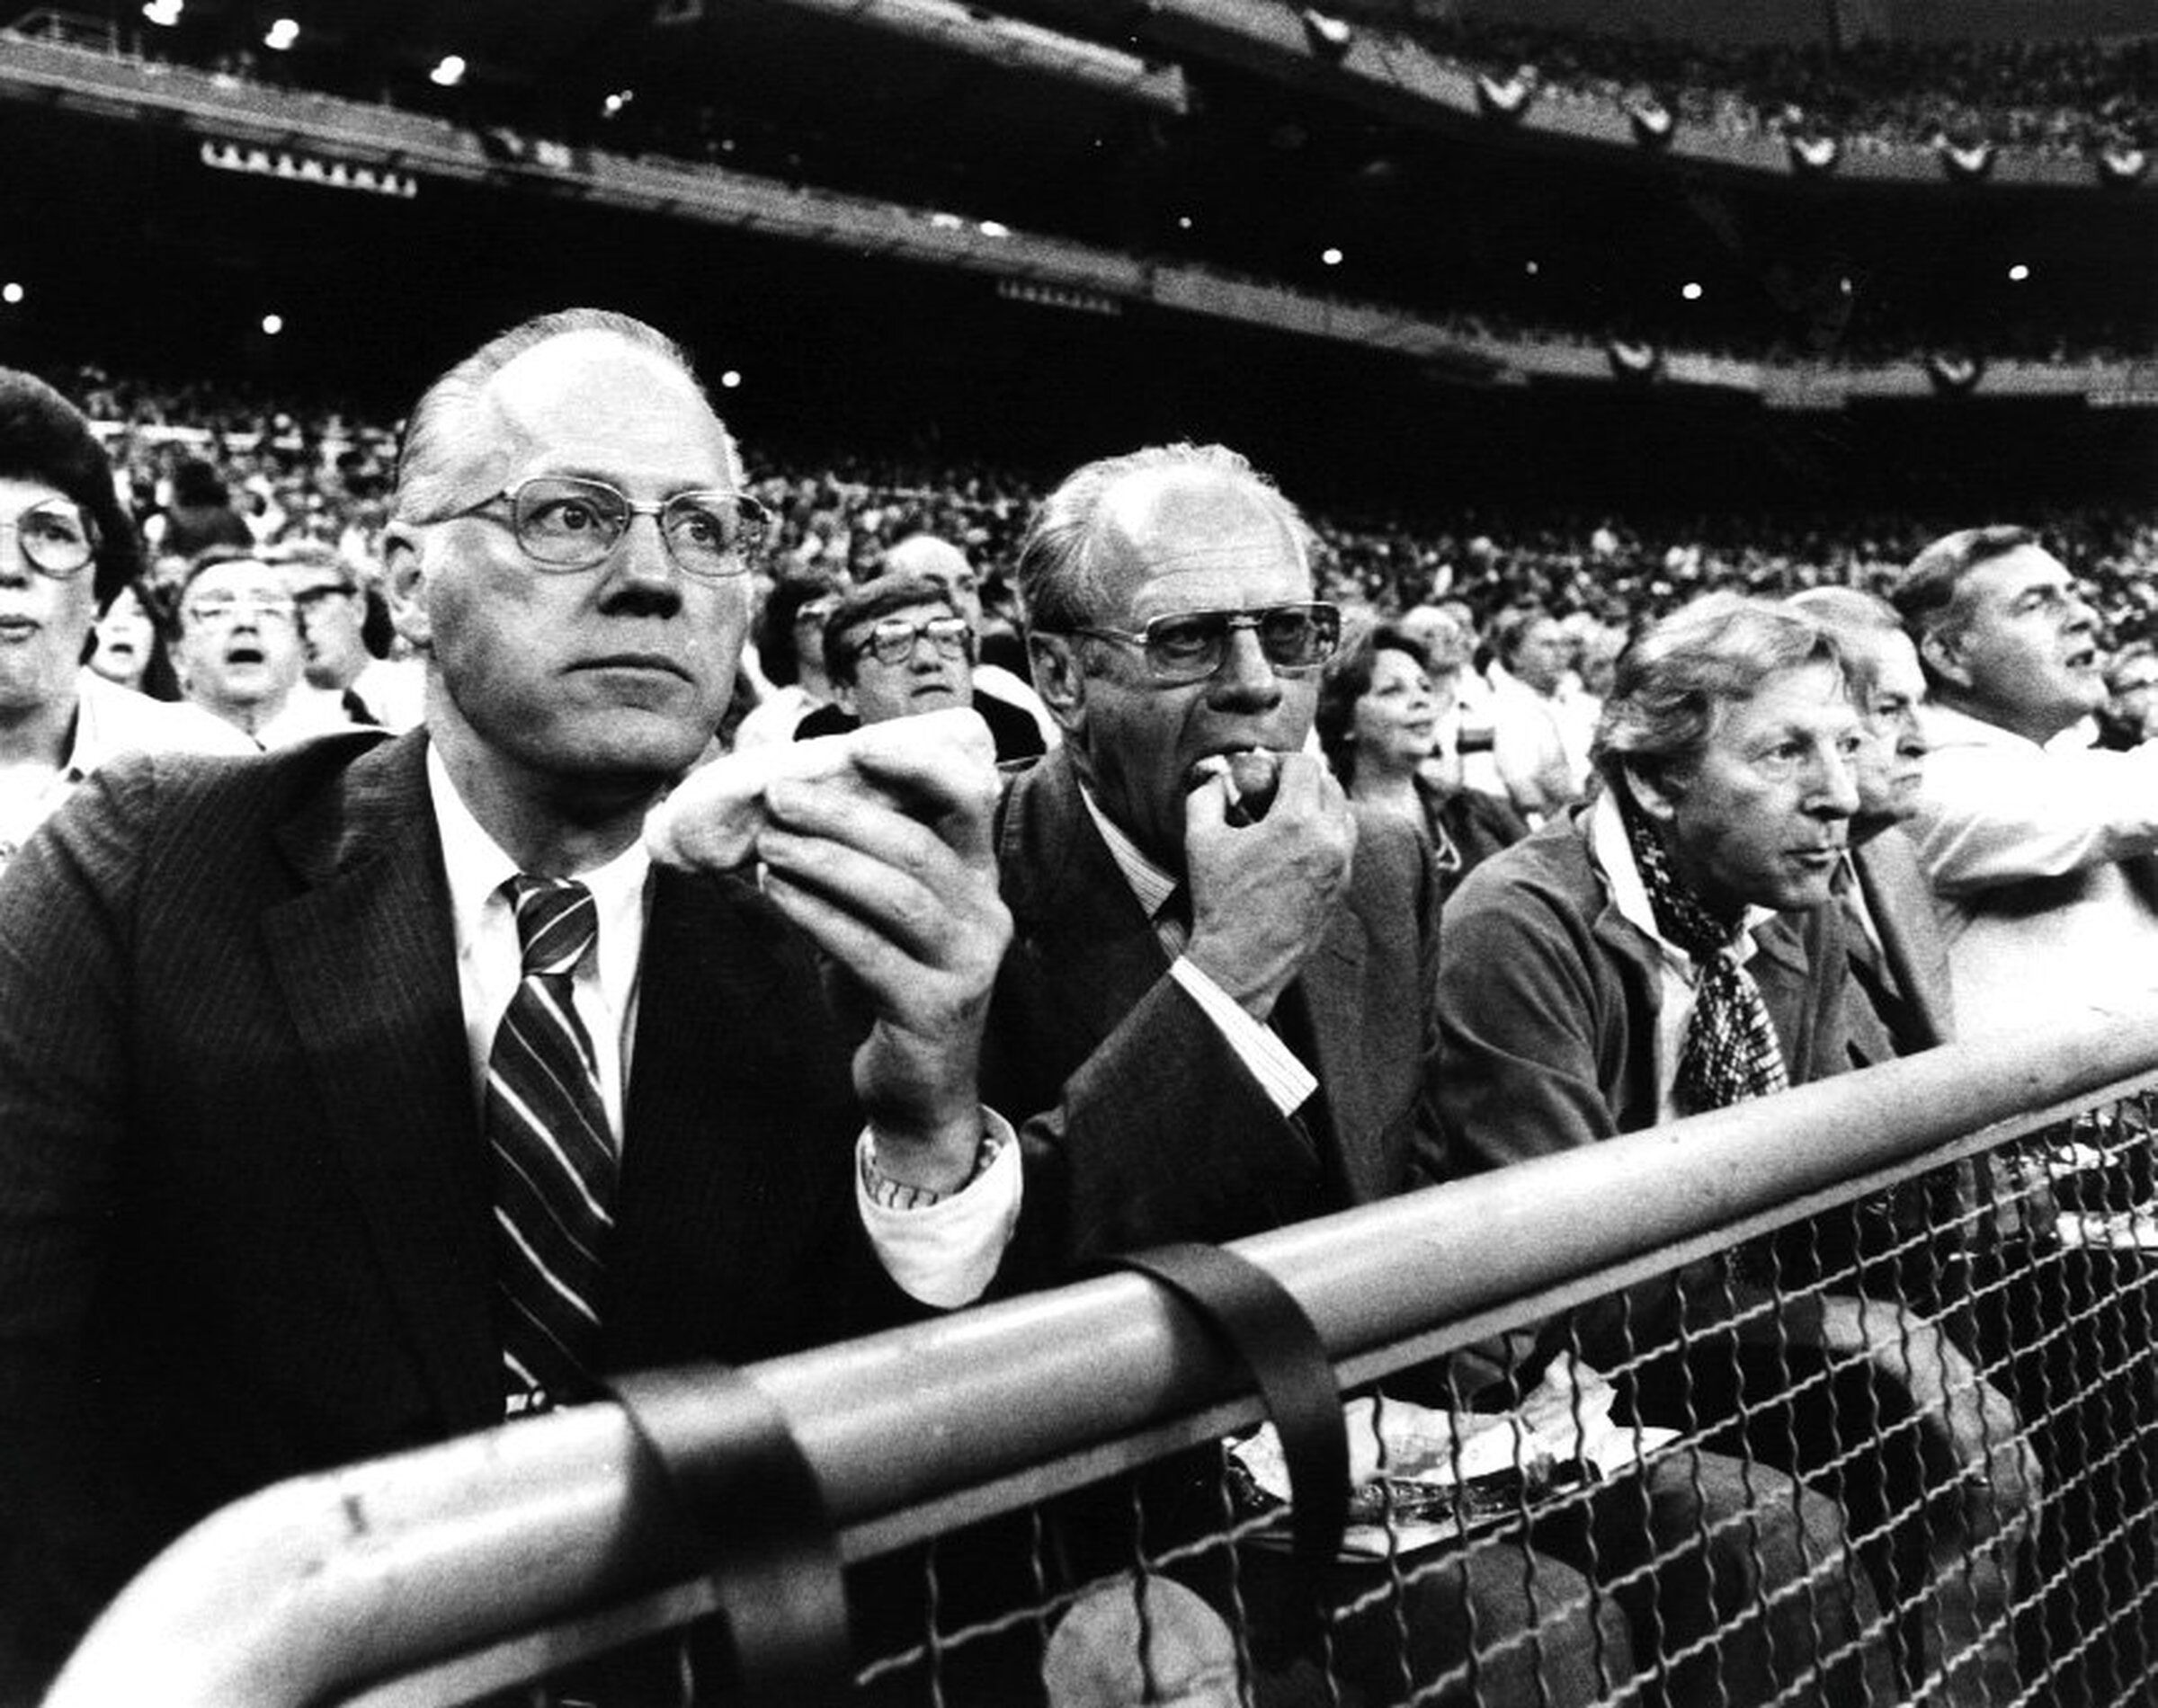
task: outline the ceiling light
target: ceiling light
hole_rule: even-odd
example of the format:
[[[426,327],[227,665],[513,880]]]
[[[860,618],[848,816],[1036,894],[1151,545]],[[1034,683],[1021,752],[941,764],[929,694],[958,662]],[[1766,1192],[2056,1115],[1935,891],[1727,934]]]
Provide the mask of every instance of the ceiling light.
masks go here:
[[[455,54],[450,54],[443,57],[429,75],[432,82],[441,87],[455,87],[462,82],[467,71],[467,63],[462,57]]]
[[[287,51],[294,45],[299,34],[299,27],[297,22],[290,18],[279,18],[272,22],[263,38],[264,47],[275,51]]]
[[[169,28],[177,25],[183,9],[183,0],[148,0],[141,8],[141,13],[149,22],[161,27]]]
[[[2031,271],[2028,264],[2018,262],[2008,268],[2008,277],[2011,281],[2019,283],[2026,281],[2029,279]]]
[[[1341,265],[1344,258],[1343,252],[1339,248],[1331,246],[1322,251],[1320,257],[1323,264],[1329,267],[1335,267]]]
[[[280,335],[285,327],[281,316],[273,313],[263,315],[260,323],[261,329],[264,334],[271,336]]]
[[[1703,287],[1697,281],[1689,281],[1681,286],[1680,293],[1682,298],[1690,302],[1700,300],[1704,294]]]
[[[0,300],[10,306],[21,304],[26,296],[24,287],[18,281],[11,280],[0,287]]]

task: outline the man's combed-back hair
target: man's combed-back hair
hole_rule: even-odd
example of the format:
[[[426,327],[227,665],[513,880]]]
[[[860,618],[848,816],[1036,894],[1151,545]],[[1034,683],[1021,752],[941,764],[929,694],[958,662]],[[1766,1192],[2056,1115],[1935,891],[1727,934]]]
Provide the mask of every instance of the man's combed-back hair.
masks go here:
[[[1592,745],[1592,760],[1605,781],[1618,785],[1627,763],[1652,770],[1684,769],[1702,756],[1724,707],[1750,699],[1769,675],[1821,662],[1842,669],[1841,654],[1831,635],[1807,617],[1782,606],[1734,593],[1715,593],[1693,601],[1645,629],[1620,655]]]
[[[1054,632],[1103,623],[1112,597],[1096,550],[1110,494],[1124,482],[1135,476],[1207,470],[1241,484],[1280,518],[1308,560],[1311,535],[1299,510],[1242,455],[1222,445],[1179,442],[1086,463],[1069,475],[1037,508],[1020,547],[1015,579],[1025,623],[1031,631]]]
[[[647,323],[619,312],[588,307],[575,307],[538,316],[502,333],[447,370],[424,393],[408,417],[398,452],[393,515],[399,520],[430,521],[470,495],[446,490],[456,437],[493,378],[518,358],[558,337],[586,332],[610,333],[672,363],[705,396],[689,356],[678,343]],[[730,477],[737,486],[743,483],[738,454],[729,435],[727,444]]]
[[[1863,709],[1870,705],[1878,685],[1881,636],[1904,633],[1899,614],[1888,601],[1877,595],[1850,586],[1828,585],[1808,589],[1791,596],[1785,604],[1806,616],[1833,636],[1840,651],[1853,700]]]
[[[90,519],[96,531],[96,552],[93,566],[94,600],[100,609],[143,571],[140,540],[130,517],[118,499],[109,458],[80,411],[55,388],[28,373],[0,367],[0,476],[46,484],[66,495]]]
[[[1922,644],[1928,635],[1955,627],[1963,616],[1957,597],[1972,572],[2018,549],[2042,544],[2037,531],[2025,527],[2002,524],[1957,530],[1931,542],[1913,559],[1891,590],[1890,598],[1913,641]]]

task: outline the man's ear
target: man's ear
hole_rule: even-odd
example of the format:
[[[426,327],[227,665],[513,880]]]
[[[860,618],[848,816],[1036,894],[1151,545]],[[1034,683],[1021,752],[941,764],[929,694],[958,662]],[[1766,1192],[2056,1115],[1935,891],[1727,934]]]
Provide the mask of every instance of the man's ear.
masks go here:
[[[1945,624],[1927,629],[1919,643],[1918,651],[1922,663],[1931,676],[1957,689],[1968,689],[1972,683],[1972,672],[1964,659],[1960,634]]]
[[[1671,823],[1685,791],[1685,781],[1667,764],[1659,761],[1626,761],[1622,767],[1627,784],[1636,806],[1659,824]]]
[[[1037,692],[1059,725],[1067,731],[1076,728],[1083,714],[1086,676],[1075,640],[1071,636],[1029,632],[1027,643],[1030,672]]]
[[[843,682],[835,679],[829,679],[834,696],[834,702],[840,709],[850,716],[860,716],[854,682],[850,681]]]
[[[383,591],[397,631],[417,650],[428,650],[431,641],[431,623],[424,598],[424,576],[417,541],[401,524],[392,523],[383,537]]]

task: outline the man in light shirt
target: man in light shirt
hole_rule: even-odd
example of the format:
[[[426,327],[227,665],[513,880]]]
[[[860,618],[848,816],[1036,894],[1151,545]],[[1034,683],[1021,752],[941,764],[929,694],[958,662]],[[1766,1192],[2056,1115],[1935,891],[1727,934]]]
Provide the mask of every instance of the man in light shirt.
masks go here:
[[[506,332],[444,376],[412,412],[385,558],[397,621],[429,661],[424,729],[329,737],[214,772],[169,762],[111,767],[33,839],[0,881],[0,1559],[27,1670],[50,1667],[127,1574],[194,1519],[266,1483],[591,1398],[611,1373],[713,1358],[744,1363],[971,1299],[988,1284],[1018,1205],[1016,1147],[976,1093],[980,1017],[1008,932],[988,847],[986,760],[957,799],[935,773],[909,778],[935,828],[841,780],[767,787],[754,850],[768,880],[655,867],[640,841],[647,812],[703,752],[727,700],[749,615],[748,570],[761,520],[733,443],[674,345],[628,317],[574,309]],[[847,1022],[829,1009],[820,954],[852,982]],[[566,1156],[588,1173],[534,1176]]]
[[[1517,607],[1503,614],[1492,631],[1495,654],[1493,703],[1494,753],[1499,774],[1515,807],[1532,826],[1538,825],[1580,798],[1588,772],[1588,747],[1593,722],[1585,723],[1571,701],[1579,688],[1567,681],[1573,645],[1562,622],[1537,607]]]
[[[1953,972],[1960,1028],[1965,1036],[2007,1031],[2108,1000],[2136,1000],[2158,987],[2158,746],[2119,752],[2082,745],[2070,734],[2107,699],[2096,618],[2063,563],[2029,529],[2004,526],[1959,530],[1931,544],[1906,569],[1891,595],[1919,652],[1932,693],[1922,720],[1930,753],[1913,832],[1936,895]]]

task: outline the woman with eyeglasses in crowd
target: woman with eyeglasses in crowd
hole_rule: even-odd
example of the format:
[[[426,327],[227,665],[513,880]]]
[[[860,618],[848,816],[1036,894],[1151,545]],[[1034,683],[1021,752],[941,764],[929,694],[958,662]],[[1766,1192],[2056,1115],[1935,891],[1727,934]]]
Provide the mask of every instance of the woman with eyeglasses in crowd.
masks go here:
[[[246,737],[196,708],[152,699],[85,668],[98,611],[132,582],[141,568],[140,546],[131,520],[118,502],[110,462],[82,414],[59,394],[31,375],[0,368],[0,867],[31,832],[96,770],[124,752],[141,750],[241,752],[255,751]]]

